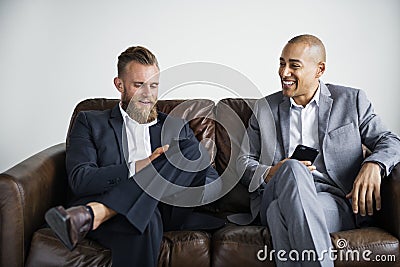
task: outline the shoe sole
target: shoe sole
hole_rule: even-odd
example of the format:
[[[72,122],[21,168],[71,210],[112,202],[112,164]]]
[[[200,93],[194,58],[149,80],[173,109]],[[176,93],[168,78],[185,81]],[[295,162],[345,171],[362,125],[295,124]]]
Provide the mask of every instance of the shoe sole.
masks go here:
[[[53,231],[66,247],[71,251],[72,251],[74,247],[71,241],[69,236],[70,224],[70,218],[63,207],[59,206],[51,209],[45,214],[45,219],[47,223]]]

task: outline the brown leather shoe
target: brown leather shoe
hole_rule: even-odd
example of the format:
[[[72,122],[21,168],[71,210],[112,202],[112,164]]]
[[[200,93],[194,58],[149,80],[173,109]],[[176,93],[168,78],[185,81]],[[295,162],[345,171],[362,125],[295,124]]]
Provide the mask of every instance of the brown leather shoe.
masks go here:
[[[88,210],[85,206],[80,206],[72,207],[66,210],[62,206],[58,206],[50,209],[46,212],[45,217],[46,222],[55,233],[58,237],[68,249],[72,251],[76,247],[77,243],[81,241],[91,229],[92,225],[93,218]]]

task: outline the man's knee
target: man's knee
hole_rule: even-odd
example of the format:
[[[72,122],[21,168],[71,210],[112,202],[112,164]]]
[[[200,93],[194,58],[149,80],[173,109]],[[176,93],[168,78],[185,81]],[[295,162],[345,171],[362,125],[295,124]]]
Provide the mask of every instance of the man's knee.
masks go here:
[[[278,176],[284,176],[286,180],[289,179],[295,179],[299,177],[303,177],[301,179],[303,180],[308,178],[312,179],[312,175],[311,173],[304,164],[297,160],[295,160],[289,159],[282,164],[277,173]]]
[[[285,170],[289,170],[294,171],[307,169],[305,165],[299,161],[297,160],[291,159],[289,159],[284,162],[283,163],[281,167],[282,168]]]
[[[280,168],[276,174],[275,190],[279,192],[283,190],[288,191],[299,191],[299,187],[304,188],[315,187],[312,174],[307,168],[306,166],[297,160],[293,160],[289,159],[289,160],[285,161]]]

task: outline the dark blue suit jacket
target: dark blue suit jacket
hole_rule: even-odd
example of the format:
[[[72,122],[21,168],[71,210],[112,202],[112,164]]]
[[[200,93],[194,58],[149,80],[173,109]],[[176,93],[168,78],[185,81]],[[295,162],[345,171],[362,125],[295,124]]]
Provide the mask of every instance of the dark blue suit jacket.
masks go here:
[[[122,145],[122,131],[123,119],[117,104],[113,109],[102,111],[83,111],[79,113],[68,137],[66,153],[66,165],[69,185],[73,195],[71,204],[85,204],[117,185],[123,181],[128,179],[129,173],[125,160]],[[159,112],[157,123],[149,128],[150,130],[151,147],[152,151],[165,144],[169,144],[172,138],[188,138],[196,142],[198,142],[188,124],[184,120],[177,118],[172,118],[163,113]],[[215,172],[208,177],[216,176],[215,170],[209,167],[207,172]],[[168,116],[168,125],[163,131],[162,128]],[[181,129],[178,134],[175,129]]]

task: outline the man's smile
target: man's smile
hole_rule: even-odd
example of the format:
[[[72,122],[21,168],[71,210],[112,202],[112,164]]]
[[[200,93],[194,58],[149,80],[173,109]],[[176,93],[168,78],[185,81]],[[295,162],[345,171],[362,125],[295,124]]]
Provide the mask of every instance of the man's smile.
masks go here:
[[[282,87],[284,90],[288,90],[292,88],[292,86],[296,85],[296,81],[292,80],[282,80]]]
[[[137,102],[140,106],[151,107],[154,105],[154,102],[150,100],[146,100],[148,99],[144,100],[138,100]]]

